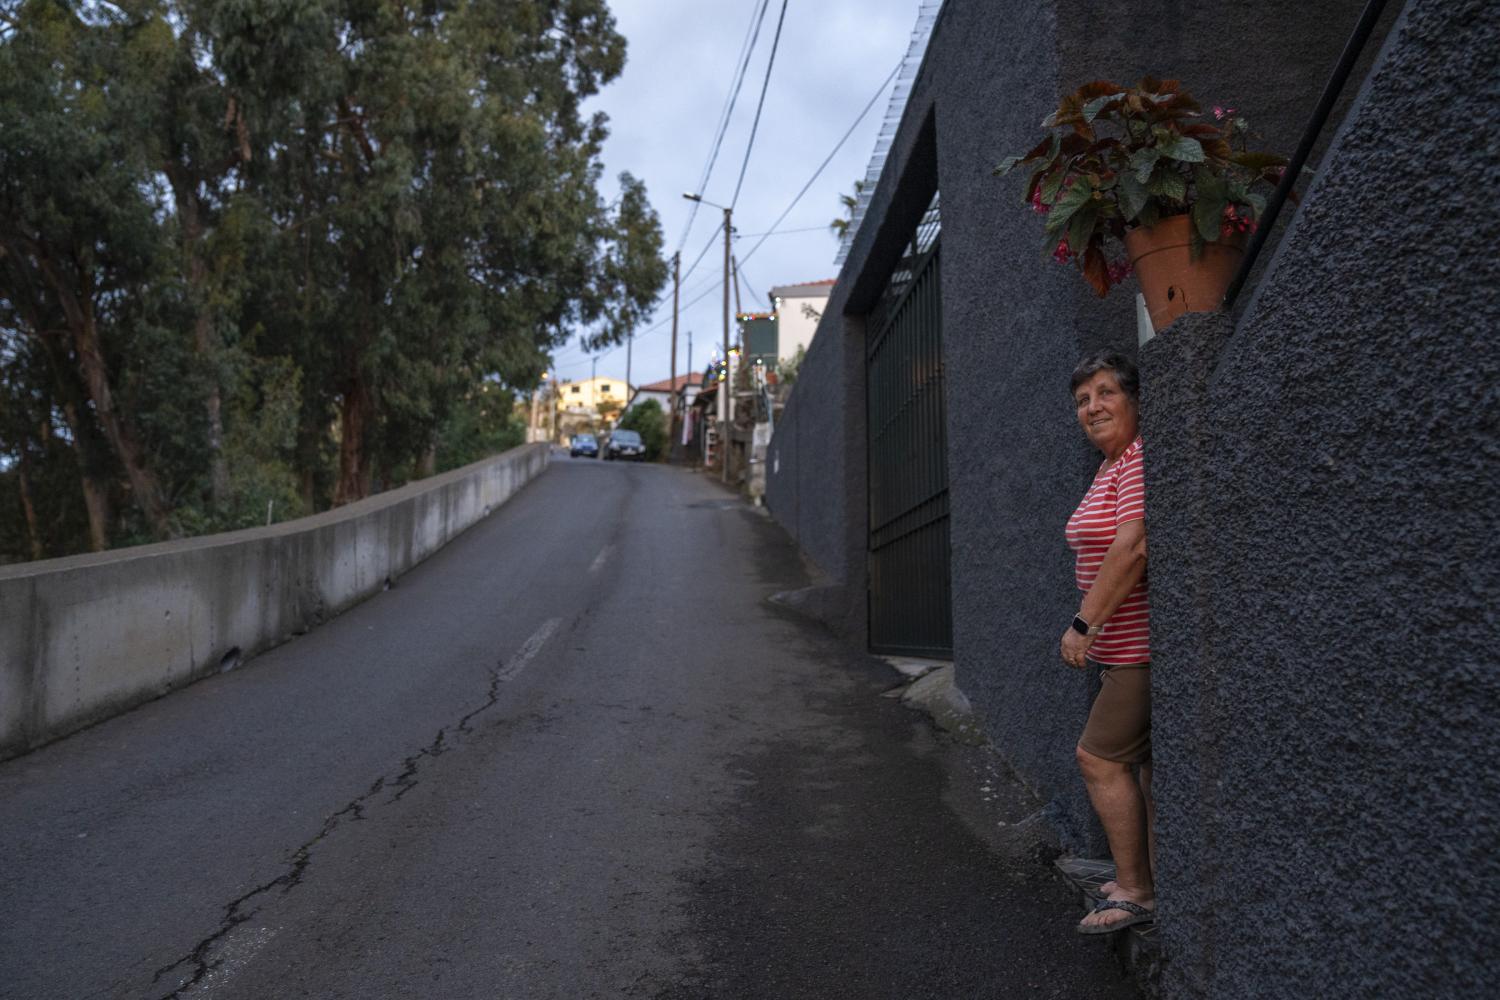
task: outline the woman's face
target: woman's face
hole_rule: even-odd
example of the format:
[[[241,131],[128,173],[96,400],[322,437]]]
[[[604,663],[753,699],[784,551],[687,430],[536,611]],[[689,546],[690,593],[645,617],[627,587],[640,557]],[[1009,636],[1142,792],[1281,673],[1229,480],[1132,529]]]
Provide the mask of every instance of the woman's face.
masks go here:
[[[1136,402],[1121,388],[1114,372],[1106,369],[1096,373],[1074,390],[1077,415],[1080,425],[1092,443],[1108,456],[1114,457],[1124,450],[1137,435],[1138,411]]]

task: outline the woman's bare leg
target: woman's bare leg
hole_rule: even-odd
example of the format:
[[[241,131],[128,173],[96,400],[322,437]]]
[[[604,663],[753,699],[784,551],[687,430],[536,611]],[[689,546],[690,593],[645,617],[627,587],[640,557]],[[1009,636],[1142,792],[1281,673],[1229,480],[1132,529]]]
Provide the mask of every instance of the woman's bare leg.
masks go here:
[[[1154,887],[1151,871],[1146,797],[1129,764],[1106,760],[1078,747],[1077,757],[1093,806],[1104,828],[1116,866],[1116,883],[1108,898],[1133,902],[1150,909],[1154,903]],[[1087,916],[1082,923],[1087,926],[1107,926],[1130,917],[1125,911],[1112,910]]]

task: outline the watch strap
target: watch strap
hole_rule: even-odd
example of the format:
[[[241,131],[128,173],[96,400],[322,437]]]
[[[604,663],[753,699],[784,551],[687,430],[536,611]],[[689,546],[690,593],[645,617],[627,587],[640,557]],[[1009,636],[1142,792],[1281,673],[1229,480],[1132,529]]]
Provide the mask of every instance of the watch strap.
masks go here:
[[[1102,623],[1098,625],[1091,625],[1079,615],[1075,615],[1073,621],[1072,626],[1075,631],[1082,635],[1090,637],[1096,636],[1102,631],[1104,626]]]

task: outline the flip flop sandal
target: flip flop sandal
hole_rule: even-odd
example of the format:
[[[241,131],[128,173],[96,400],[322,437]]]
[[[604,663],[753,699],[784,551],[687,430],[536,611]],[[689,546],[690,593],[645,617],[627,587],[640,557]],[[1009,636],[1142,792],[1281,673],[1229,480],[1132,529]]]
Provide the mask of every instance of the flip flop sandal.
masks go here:
[[[1110,933],[1143,923],[1154,922],[1154,912],[1138,904],[1125,900],[1106,900],[1099,901],[1090,914],[1117,909],[1127,912],[1127,918],[1098,926],[1087,925],[1080,923],[1075,929],[1080,933],[1086,935],[1094,935]]]

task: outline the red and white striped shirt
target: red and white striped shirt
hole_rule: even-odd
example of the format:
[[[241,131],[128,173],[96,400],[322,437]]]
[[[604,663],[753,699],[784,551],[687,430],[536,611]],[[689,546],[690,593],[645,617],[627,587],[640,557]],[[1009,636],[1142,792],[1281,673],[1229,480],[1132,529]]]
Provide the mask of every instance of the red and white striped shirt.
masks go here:
[[[1145,518],[1145,496],[1141,438],[1137,437],[1114,463],[1099,472],[1066,526],[1066,540],[1076,554],[1075,578],[1079,589],[1086,593],[1094,584],[1107,551],[1115,539],[1118,525]],[[1086,654],[1089,659],[1106,666],[1150,662],[1148,581],[1144,576],[1105,624]]]

